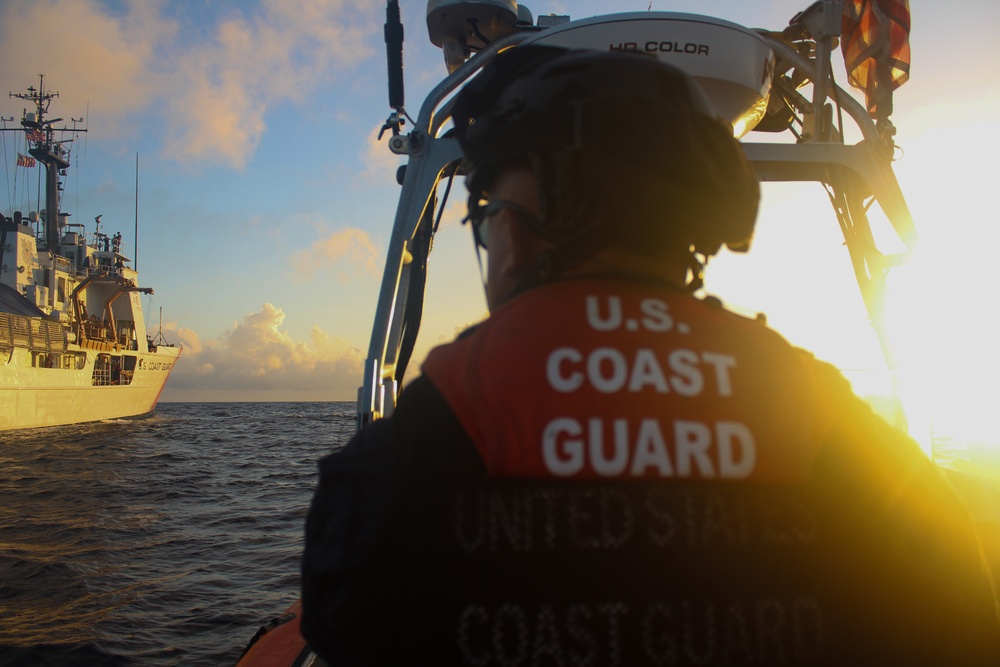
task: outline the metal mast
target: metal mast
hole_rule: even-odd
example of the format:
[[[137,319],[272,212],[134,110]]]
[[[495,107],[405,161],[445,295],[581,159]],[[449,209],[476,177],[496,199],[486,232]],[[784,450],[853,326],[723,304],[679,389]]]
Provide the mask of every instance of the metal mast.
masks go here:
[[[29,86],[26,93],[10,93],[10,97],[29,101],[34,105],[35,111],[29,113],[26,109],[20,122],[30,146],[28,153],[46,167],[46,190],[44,223],[46,248],[50,258],[50,306],[55,308],[56,290],[56,256],[58,248],[59,221],[60,217],[59,206],[60,177],[69,166],[69,151],[62,145],[74,139],[55,141],[55,131],[75,133],[86,132],[86,129],[68,128],[53,128],[54,124],[64,119],[60,118],[45,120],[51,100],[59,96],[58,91],[46,91],[44,85],[44,74],[39,74],[39,88]]]

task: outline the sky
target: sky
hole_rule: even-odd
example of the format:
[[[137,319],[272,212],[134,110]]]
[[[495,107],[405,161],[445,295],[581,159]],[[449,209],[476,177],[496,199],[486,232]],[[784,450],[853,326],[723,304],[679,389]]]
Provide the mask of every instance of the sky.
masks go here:
[[[382,0],[250,1],[9,0],[0,5],[0,83],[11,93],[23,92],[44,73],[47,88],[60,92],[52,107],[55,116],[84,118],[88,132],[75,143],[62,208],[91,231],[100,213],[104,232],[120,231],[143,285],[156,291],[145,303],[148,328],[185,348],[161,398],[166,401],[354,400],[361,379],[399,187],[394,175],[402,160],[375,138],[388,113]],[[894,272],[887,309],[911,428],[942,430],[972,439],[996,439],[989,415],[1000,401],[995,378],[1000,366],[996,298],[1000,219],[993,201],[997,169],[990,159],[1000,152],[995,120],[1000,104],[1000,4],[911,0],[912,78],[895,94],[896,172],[922,240],[910,263]],[[754,248],[747,256],[719,256],[707,268],[708,290],[741,313],[766,312],[769,323],[792,342],[841,367],[861,393],[882,392],[889,378],[867,319],[835,219],[820,185],[766,185]],[[465,190],[458,186],[435,243],[417,357],[487,314],[469,232],[459,225]],[[793,0],[618,0],[538,0],[526,3],[535,15],[554,13],[579,18],[615,11],[666,10],[714,15],[749,27],[779,30],[810,3]],[[427,38],[424,1],[401,0],[407,109],[415,116],[426,93],[446,74],[442,54]],[[4,133],[5,184],[0,211],[33,210],[35,170],[14,169],[14,133]],[[18,126],[24,103],[3,95],[0,106],[7,127]],[[745,141],[764,141],[769,137],[751,133]]]

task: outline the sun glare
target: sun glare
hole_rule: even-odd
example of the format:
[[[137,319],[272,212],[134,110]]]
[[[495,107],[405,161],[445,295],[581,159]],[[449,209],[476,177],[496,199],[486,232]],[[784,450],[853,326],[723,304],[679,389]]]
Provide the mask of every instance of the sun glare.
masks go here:
[[[897,364],[898,389],[907,411],[911,434],[921,442],[943,442],[968,448],[994,448],[1000,453],[1000,439],[996,434],[995,411],[1000,403],[995,374],[1000,365],[1000,354],[997,350],[994,308],[984,301],[976,281],[969,281],[970,272],[961,270],[954,259],[942,248],[922,247],[909,265],[895,269],[886,299],[886,327]]]
[[[757,310],[767,314],[769,324],[791,341],[841,369],[854,387],[888,421],[906,429],[930,456],[959,447],[965,454],[987,452],[987,459],[1000,463],[1000,444],[993,415],[1000,403],[995,376],[1000,367],[1000,326],[988,293],[998,282],[992,258],[1000,248],[1000,240],[991,225],[983,225],[992,213],[974,209],[980,197],[971,197],[969,181],[948,191],[955,197],[944,204],[934,194],[945,188],[936,174],[929,174],[923,188],[902,184],[923,239],[906,264],[890,270],[884,305],[886,340],[896,366],[891,373],[863,304],[836,221],[820,188],[767,184],[754,247],[748,256],[723,256],[708,269],[709,286],[731,306],[752,316]],[[888,255],[904,250],[878,210],[872,206],[871,221],[879,248]]]
[[[1000,442],[994,414],[1000,405],[1000,394],[995,377],[1000,369],[1000,322],[992,294],[1000,282],[997,258],[1000,247],[1000,229],[991,196],[996,187],[994,173],[960,147],[987,155],[1000,149],[1000,143],[986,118],[991,115],[985,104],[963,108],[964,121],[941,126],[941,110],[927,110],[927,133],[915,133],[908,142],[907,156],[896,169],[922,239],[907,265],[893,269],[886,298],[886,325],[897,362],[899,391],[907,410],[911,433],[921,442],[933,441],[936,452],[958,448],[967,464],[1000,469]],[[948,116],[953,121],[963,115],[955,113]]]

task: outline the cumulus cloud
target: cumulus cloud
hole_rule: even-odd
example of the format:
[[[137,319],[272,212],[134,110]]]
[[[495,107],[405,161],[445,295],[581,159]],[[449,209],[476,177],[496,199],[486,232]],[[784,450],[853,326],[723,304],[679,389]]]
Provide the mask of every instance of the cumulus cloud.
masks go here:
[[[167,337],[180,343],[185,348],[168,382],[164,395],[165,400],[188,401],[214,400],[221,401],[244,400],[353,400],[362,377],[363,353],[343,339],[330,335],[314,326],[309,342],[296,341],[281,329],[286,315],[281,309],[266,302],[259,311],[248,315],[216,340],[202,340],[193,330],[165,327]]]
[[[91,0],[35,0],[29,3],[4,3],[0,11],[0,77],[7,82],[37,82],[37,71],[44,71],[63,96],[72,98],[80,114],[90,100],[91,129],[106,136],[127,131],[129,120],[141,113],[161,113],[166,130],[162,152],[179,161],[217,162],[241,169],[265,132],[267,111],[278,103],[301,100],[319,86],[373,54],[365,40],[378,29],[378,8],[365,0],[314,0],[308,3],[290,3],[274,0],[235,6],[215,24],[197,31],[169,16],[169,4],[155,1],[111,5]],[[38,48],[40,34],[52,48]]]
[[[261,3],[253,13],[234,16],[220,23],[212,40],[190,52],[183,53],[176,64],[177,90],[183,84],[180,94],[169,99],[167,154],[180,160],[207,155],[218,155],[234,166],[243,166],[266,128],[265,115],[270,106],[285,100],[300,100],[333,71],[352,66],[372,53],[364,40],[373,33],[372,11],[364,3],[341,0],[324,0],[303,4],[269,0]]]
[[[158,81],[148,73],[156,54],[164,51],[177,37],[177,23],[160,14],[161,2],[133,3],[126,15],[114,14],[97,2],[86,0],[36,0],[32,2],[8,2],[0,6],[0,78],[15,91],[21,91],[29,85],[38,86],[38,72],[47,74],[46,89],[59,91],[62,102],[61,108],[70,109],[73,115],[81,115],[89,109],[91,130],[103,134],[128,132],[128,122],[151,104],[157,93]]]
[[[342,270],[337,279],[347,283],[351,276],[361,272],[373,276],[380,276],[380,267],[381,253],[375,246],[367,232],[357,228],[347,227],[319,239],[312,244],[310,248],[293,256],[291,263],[296,269],[298,278],[306,278],[321,270],[329,270],[335,266]]]

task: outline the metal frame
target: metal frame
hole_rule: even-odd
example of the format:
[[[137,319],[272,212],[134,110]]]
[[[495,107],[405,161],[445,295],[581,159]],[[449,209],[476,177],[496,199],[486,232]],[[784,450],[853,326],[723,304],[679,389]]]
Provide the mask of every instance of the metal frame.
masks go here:
[[[823,140],[833,132],[822,130],[798,143],[744,143],[744,148],[761,181],[815,181],[827,185],[848,249],[862,296],[889,367],[895,367],[882,323],[882,302],[888,269],[899,259],[885,256],[875,247],[867,217],[868,206],[876,200],[905,245],[911,249],[917,238],[910,213],[891,167],[892,146],[882,138],[864,107],[839,87],[828,81],[832,38],[829,17],[840,8],[836,0],[823,0],[806,11],[826,12],[816,52],[822,62],[806,59],[784,42],[762,34],[781,65],[799,70],[815,83],[813,101],[794,95],[784,97],[791,107],[801,112],[813,130],[824,116],[828,99],[849,115],[860,129],[865,140],[855,145]],[[460,86],[503,49],[520,43],[536,33],[515,33],[490,44],[436,86],[423,103],[414,129],[407,135],[396,135],[389,141],[392,152],[409,155],[387,256],[363,380],[358,397],[358,425],[392,414],[405,368],[420,319],[427,255],[433,231],[433,215],[437,187],[449,167],[456,168],[463,155],[456,139],[437,136],[450,111],[449,98]]]
[[[503,49],[524,41],[530,34],[516,33],[494,42],[448,76],[429,93],[422,106],[413,130],[405,137],[396,135],[389,140],[392,151],[410,156],[405,168],[401,192],[389,245],[364,374],[364,383],[359,390],[358,403],[359,426],[375,418],[391,415],[402,378],[396,376],[408,306],[411,283],[415,280],[414,269],[425,265],[428,248],[413,242],[419,229],[424,225],[429,235],[436,188],[448,166],[462,159],[462,151],[456,139],[436,136],[450,109],[447,105],[438,110],[458,87]]]

